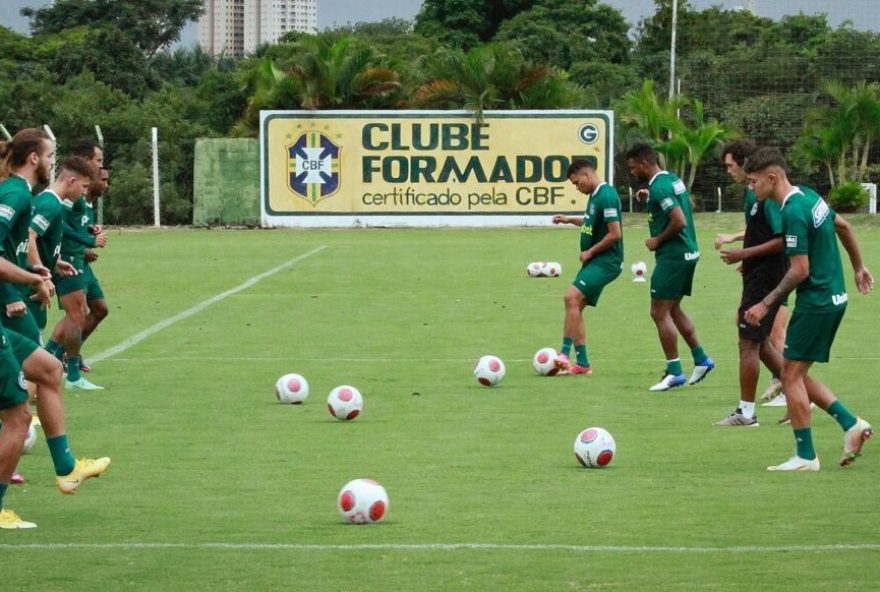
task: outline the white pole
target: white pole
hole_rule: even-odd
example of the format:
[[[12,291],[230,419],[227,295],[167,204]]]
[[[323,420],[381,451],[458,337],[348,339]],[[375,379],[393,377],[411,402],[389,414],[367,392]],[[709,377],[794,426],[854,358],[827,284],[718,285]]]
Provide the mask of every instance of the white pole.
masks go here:
[[[158,128],[152,127],[152,157],[153,179],[154,211],[154,226],[158,228],[161,226],[160,219],[160,204],[159,181],[158,143]]]
[[[674,97],[675,91],[675,77],[676,55],[676,41],[678,12],[678,0],[673,0],[672,7],[671,38],[670,72],[669,89],[669,97],[670,101]]]
[[[51,140],[54,146],[57,158],[58,147],[55,135],[48,124],[44,124],[43,128]],[[56,167],[54,162],[50,174],[50,183],[54,183],[56,176]]]
[[[103,225],[104,219],[104,207],[103,196],[99,196],[97,199],[97,205],[96,220],[99,225]],[[98,142],[98,144],[102,151],[104,151],[104,140],[100,126],[97,124],[93,127],[95,127],[95,131]]]
[[[722,213],[722,191],[720,186],[716,187],[717,199],[718,204],[717,207],[717,213]]]
[[[628,187],[629,195],[629,211],[631,214],[634,210],[633,203],[633,192],[632,187]]]

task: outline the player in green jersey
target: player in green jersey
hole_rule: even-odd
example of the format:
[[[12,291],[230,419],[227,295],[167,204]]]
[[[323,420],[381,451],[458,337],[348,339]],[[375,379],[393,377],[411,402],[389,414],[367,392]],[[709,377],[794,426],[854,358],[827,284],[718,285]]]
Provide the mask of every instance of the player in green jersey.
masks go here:
[[[743,241],[743,249],[726,249],[721,252],[722,261],[728,264],[738,264],[743,287],[736,319],[738,330],[740,400],[735,410],[714,425],[719,426],[758,426],[755,403],[761,361],[778,380],[781,374],[782,358],[781,347],[777,349],[771,337],[778,320],[781,304],[774,307],[757,328],[745,322],[743,313],[754,304],[761,301],[781,280],[787,269],[787,262],[783,250],[781,213],[773,200],[758,201],[753,191],[747,188],[745,195],[745,230],[735,235],[717,235],[715,242],[716,249],[725,243]],[[736,183],[747,183],[746,174],[742,168],[748,157],[758,149],[750,140],[737,140],[726,145],[723,151],[723,161],[730,176]]]
[[[561,373],[578,374],[592,374],[592,368],[588,358],[583,311],[586,305],[596,306],[604,287],[620,275],[623,261],[622,220],[620,200],[616,190],[598,177],[594,162],[586,160],[574,160],[568,170],[568,178],[578,191],[589,196],[583,216],[554,215],[553,224],[571,224],[580,227],[580,257],[581,269],[564,296],[565,312],[563,343],[557,363]],[[576,352],[576,364],[571,364],[568,358],[573,344]]]
[[[92,265],[99,257],[93,248],[86,248],[84,255],[85,289],[88,312],[82,332],[82,344],[95,331],[100,323],[105,320],[109,313],[109,309],[103,290]],[[109,184],[109,171],[102,167],[99,171],[98,177],[88,188],[86,206],[86,214],[89,218],[88,227],[90,233],[95,236],[103,234],[103,228],[96,223],[95,211],[98,199],[105,194]],[[86,363],[82,355],[80,355],[80,369],[84,372],[90,372],[91,368]]]
[[[681,299],[691,294],[694,274],[699,255],[689,194],[682,180],[675,175],[661,169],[656,151],[646,144],[633,146],[625,155],[631,176],[648,185],[648,189],[640,189],[637,195],[641,199],[648,198],[647,206],[650,237],[645,242],[647,248],[655,253],[655,266],[651,279],[651,316],[655,323],[666,360],[666,368],[662,380],[650,387],[650,391],[664,391],[687,384],[695,384],[703,380],[715,367],[715,363],[706,353],[700,344],[694,324],[681,307]],[[680,333],[692,351],[694,369],[689,380],[684,375],[678,352],[677,338]]]
[[[728,173],[736,183],[747,184],[746,174],[742,167],[746,160],[758,147],[749,140],[737,140],[730,143],[725,147],[722,158]],[[769,336],[769,342],[780,355],[779,361],[781,365],[781,355],[784,345],[788,311],[785,301],[779,305]],[[769,366],[772,374],[771,382],[760,398],[765,406],[785,406],[785,396],[781,393],[782,387],[779,374]],[[715,236],[715,249],[720,249],[723,245],[743,241],[746,235],[746,230],[737,233],[729,234],[720,233]],[[758,206],[756,197],[751,189],[747,189],[745,206],[746,224],[754,217],[753,209],[759,208],[766,214],[765,206]],[[732,252],[736,258],[737,250],[722,251],[722,258],[728,263],[736,263],[728,256]],[[778,220],[781,233],[781,215],[776,207],[770,206],[776,212],[773,216],[773,220]],[[737,318],[737,324],[742,321]],[[769,205],[773,202],[764,202]]]
[[[63,493],[72,495],[87,478],[101,475],[109,466],[110,458],[88,459],[75,459],[68,443],[61,392],[62,371],[60,362],[33,341],[13,331],[5,332],[0,342],[0,349],[8,346],[8,350],[0,356],[0,389],[7,389],[7,399],[0,403],[0,409],[16,409],[14,421],[20,421],[22,413],[28,422],[31,416],[27,410],[27,395],[21,400],[25,387],[24,378],[37,384],[37,408],[56,473],[56,486]],[[15,206],[25,194],[30,202],[30,186],[48,182],[54,159],[54,145],[42,130],[26,129],[18,132],[11,143],[0,143],[0,177],[8,177],[0,186],[0,195],[7,196],[8,200],[0,199],[0,226],[6,240],[11,234],[10,229],[15,228],[20,214]],[[37,289],[39,297],[46,305],[53,288],[47,268],[39,266],[32,269],[21,269],[26,273],[33,272],[42,277],[47,290],[42,290],[29,275],[19,277],[31,287]],[[25,523],[13,513],[0,513],[0,528],[34,527],[32,523]],[[3,240],[3,254],[7,262],[23,267],[17,255],[27,253],[28,247],[26,238],[24,245],[11,251]],[[0,498],[9,484],[5,481],[5,455],[0,451]],[[16,381],[20,388],[16,391],[13,385]]]
[[[765,298],[746,311],[745,321],[757,326],[772,308],[796,290],[795,307],[788,326],[782,372],[783,389],[786,394],[788,411],[796,442],[796,454],[783,464],[767,467],[772,471],[819,471],[820,464],[813,445],[810,423],[810,402],[814,403],[833,417],[844,431],[844,447],[840,465],[847,466],[858,457],[864,444],[874,433],[868,422],[852,414],[826,385],[808,374],[813,362],[827,362],[836,332],[844,315],[848,298],[845,287],[842,264],[837,241],[838,236],[849,256],[854,271],[857,290],[866,295],[873,287],[873,278],[862,261],[858,244],[850,224],[834,212],[822,198],[809,188],[792,186],[787,177],[785,159],[777,149],[761,148],[746,161],[745,170],[759,200],[773,199],[781,209],[786,252],[791,265],[782,280]]]
[[[87,248],[102,247],[107,243],[107,236],[102,232],[95,234],[89,232],[89,218],[87,211],[85,194],[73,202],[71,209],[66,214],[61,249],[61,259],[73,265],[80,273],[72,277],[57,279],[56,286],[60,304],[66,315],[56,324],[51,339],[46,346],[49,351],[60,358],[66,355],[67,363],[67,374],[66,387],[87,390],[100,390],[104,389],[81,376],[81,356],[82,336],[88,313],[86,290],[87,276],[85,266],[85,252]],[[103,168],[103,151],[94,143],[81,143],[74,148],[74,154],[87,159],[93,169],[93,178],[98,177],[100,169]]]

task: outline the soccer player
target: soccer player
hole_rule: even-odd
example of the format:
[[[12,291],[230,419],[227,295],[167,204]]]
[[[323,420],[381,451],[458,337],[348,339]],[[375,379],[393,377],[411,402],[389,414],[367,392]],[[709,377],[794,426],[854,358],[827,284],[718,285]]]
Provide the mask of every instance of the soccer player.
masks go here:
[[[725,243],[743,240],[743,248],[723,250],[720,257],[727,264],[741,263],[743,289],[737,316],[739,332],[739,368],[740,400],[735,410],[715,426],[758,426],[755,402],[761,360],[777,379],[780,375],[782,363],[781,350],[774,346],[771,336],[782,303],[775,304],[757,327],[744,321],[744,314],[752,305],[763,300],[782,279],[788,269],[783,247],[781,214],[777,204],[771,200],[758,201],[753,191],[748,188],[745,195],[745,230],[735,235],[717,235],[715,242],[716,249]],[[726,145],[723,151],[723,160],[729,174],[735,182],[744,184],[747,180],[743,165],[758,147],[750,140],[737,140]]]
[[[656,392],[702,381],[715,367],[715,363],[706,353],[700,344],[694,324],[681,308],[681,298],[691,295],[695,270],[700,255],[693,221],[689,194],[684,183],[679,177],[660,168],[656,151],[645,143],[631,147],[625,156],[630,175],[648,184],[648,188],[637,191],[638,199],[648,198],[648,220],[650,237],[645,241],[646,247],[655,253],[656,264],[651,277],[651,316],[655,323],[666,360],[666,367],[663,378],[648,389]],[[692,351],[694,368],[689,380],[684,374],[678,352],[677,338],[680,333]]]
[[[588,196],[584,216],[567,216],[559,214],[553,217],[553,224],[571,224],[580,227],[580,260],[582,267],[564,296],[565,314],[562,346],[557,363],[561,373],[590,375],[592,370],[587,351],[583,311],[586,305],[596,306],[604,287],[621,274],[623,259],[622,221],[620,200],[616,190],[599,178],[594,163],[587,160],[574,160],[568,170],[568,178],[578,191]],[[576,352],[576,363],[572,364],[568,361],[573,344]]]
[[[98,326],[109,315],[109,309],[100,283],[91,266],[99,257],[92,248],[85,248],[84,257],[85,291],[88,311],[82,332],[82,344],[96,330]],[[97,180],[91,184],[87,193],[86,214],[89,218],[88,226],[89,232],[94,235],[104,234],[101,226],[96,224],[95,208],[97,201],[106,191],[109,184],[109,171],[102,166],[99,170]],[[80,359],[80,369],[84,372],[91,371],[81,354]]]
[[[77,274],[69,277],[56,279],[56,288],[61,308],[65,311],[65,315],[55,326],[51,339],[45,347],[59,359],[67,355],[67,377],[65,387],[86,390],[103,390],[103,387],[94,384],[81,375],[81,359],[80,352],[88,309],[86,292],[85,255],[86,248],[103,247],[107,241],[106,233],[91,234],[88,230],[89,222],[85,195],[74,201],[66,216],[61,247],[61,259],[69,263],[77,270]],[[103,152],[95,143],[85,142],[74,147],[74,154],[87,159],[93,168],[93,173],[96,177],[103,166]]]
[[[808,374],[813,362],[828,362],[831,346],[845,311],[848,298],[845,287],[842,264],[837,241],[839,236],[855,271],[855,280],[858,291],[866,295],[873,287],[873,277],[863,263],[855,236],[850,224],[834,212],[820,196],[809,188],[792,186],[787,177],[785,159],[776,148],[761,148],[746,161],[745,168],[748,180],[759,200],[772,199],[780,206],[786,253],[791,265],[778,285],[762,300],[746,311],[744,320],[757,327],[771,310],[796,289],[795,307],[788,326],[782,371],[782,382],[796,443],[796,454],[783,464],[767,467],[772,471],[818,471],[821,465],[814,449],[810,425],[810,401],[834,417],[844,431],[844,445],[840,465],[847,466],[859,456],[864,443],[874,434],[868,422],[852,414],[826,385]]]

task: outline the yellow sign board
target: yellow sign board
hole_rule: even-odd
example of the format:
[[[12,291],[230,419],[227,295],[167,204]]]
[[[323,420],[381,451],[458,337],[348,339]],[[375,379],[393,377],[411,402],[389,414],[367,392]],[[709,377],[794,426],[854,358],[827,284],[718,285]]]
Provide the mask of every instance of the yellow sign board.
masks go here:
[[[523,215],[581,211],[584,201],[567,179],[567,169],[572,160],[586,158],[596,162],[599,177],[612,182],[613,113],[606,111],[510,111],[486,112],[480,120],[465,112],[400,111],[392,112],[338,111],[276,111],[262,113],[261,130],[262,203],[264,215],[275,217],[313,215]]]

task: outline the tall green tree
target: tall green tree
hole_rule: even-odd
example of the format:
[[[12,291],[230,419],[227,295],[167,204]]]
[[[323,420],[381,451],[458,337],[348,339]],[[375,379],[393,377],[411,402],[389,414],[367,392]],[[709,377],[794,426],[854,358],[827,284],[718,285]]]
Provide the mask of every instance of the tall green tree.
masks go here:
[[[423,36],[437,39],[449,46],[466,50],[493,39],[503,22],[537,4],[536,0],[425,0],[415,22],[415,31]]]

